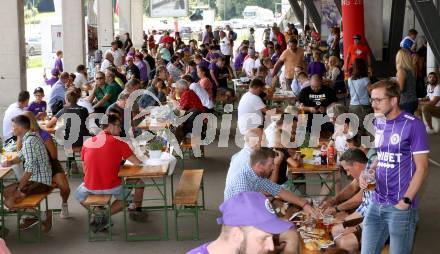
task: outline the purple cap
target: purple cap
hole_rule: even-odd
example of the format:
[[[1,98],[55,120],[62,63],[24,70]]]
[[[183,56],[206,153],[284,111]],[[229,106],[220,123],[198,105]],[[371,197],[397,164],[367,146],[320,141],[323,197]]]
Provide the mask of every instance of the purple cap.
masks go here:
[[[288,230],[294,226],[291,223],[278,218],[269,200],[262,194],[258,192],[242,192],[223,202],[219,208],[223,215],[222,217],[217,218],[217,223],[227,226],[252,226],[265,232],[273,234],[279,234]]]

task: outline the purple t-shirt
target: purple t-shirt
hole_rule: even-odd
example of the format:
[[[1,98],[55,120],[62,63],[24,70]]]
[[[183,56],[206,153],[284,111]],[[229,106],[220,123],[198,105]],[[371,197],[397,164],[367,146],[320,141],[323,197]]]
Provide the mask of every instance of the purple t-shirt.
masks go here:
[[[38,134],[40,134],[38,135],[42,138],[43,142],[45,142],[51,138],[52,138],[50,133],[49,133],[46,131],[42,129],[40,129]]]
[[[324,64],[321,62],[311,62],[308,66],[307,73],[308,71],[309,76],[316,74],[320,75],[322,77],[326,73],[326,69]]]
[[[61,58],[57,58],[55,61],[54,65],[54,69],[58,69],[58,70],[60,73],[63,72],[63,64]]]
[[[45,82],[46,84],[51,86],[51,87],[60,79],[57,77],[51,77],[51,78],[46,80]]]
[[[382,120],[376,119],[374,126],[376,131],[375,138],[375,144],[377,151],[376,188],[373,197],[374,202],[381,204],[396,205],[405,195],[416,169],[415,163],[413,159],[413,155],[427,153],[429,152],[426,129],[422,121],[410,114],[402,112],[395,120]],[[415,197],[411,207],[417,207],[417,198]]]
[[[198,247],[187,252],[186,254],[209,254],[208,250],[207,249],[207,245],[208,247],[209,243],[206,243]]]
[[[199,64],[199,66],[202,66],[207,68],[208,70],[210,65],[210,64],[211,63],[205,60],[203,58]]]
[[[240,71],[242,68],[244,60],[247,54],[240,52],[236,57],[234,62],[234,66],[235,70]]]
[[[31,103],[28,108],[28,111],[32,112],[35,116],[36,115],[41,112],[45,112],[47,107],[47,103],[44,101],[40,101],[42,102],[38,103],[34,101],[34,102]]]

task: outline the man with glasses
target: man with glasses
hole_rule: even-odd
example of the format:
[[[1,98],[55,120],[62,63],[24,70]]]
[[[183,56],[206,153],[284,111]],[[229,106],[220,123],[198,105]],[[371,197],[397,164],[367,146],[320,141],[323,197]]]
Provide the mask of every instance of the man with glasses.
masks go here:
[[[115,87],[110,85],[106,84],[105,79],[105,74],[99,70],[95,75],[95,85],[89,97],[89,100],[92,104],[96,97],[96,102],[93,107],[94,107],[96,113],[104,113],[108,107],[116,101],[118,97],[118,92]]]
[[[391,81],[379,81],[369,88],[372,105],[376,117],[374,122],[375,134],[375,146],[377,150],[376,187],[372,197],[372,201],[365,214],[364,225],[362,236],[362,254],[379,253],[388,237],[390,238],[390,253],[407,254],[411,253],[415,230],[418,218],[417,209],[419,203],[417,195],[428,173],[428,156],[429,150],[426,130],[422,121],[410,114],[401,111],[399,107],[400,91],[399,85]],[[367,183],[361,178],[359,187],[366,189]]]

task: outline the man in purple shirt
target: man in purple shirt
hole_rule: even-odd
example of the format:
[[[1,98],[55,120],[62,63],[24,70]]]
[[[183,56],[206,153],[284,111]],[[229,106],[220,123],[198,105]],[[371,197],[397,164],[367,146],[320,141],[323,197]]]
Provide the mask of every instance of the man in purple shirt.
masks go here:
[[[247,46],[243,46],[240,50],[240,51],[237,55],[234,62],[234,67],[236,71],[241,71],[242,69],[243,64],[246,56],[247,56],[248,48]]]
[[[57,57],[54,64],[54,69],[57,69],[59,73],[63,72],[63,62],[62,64],[63,52],[61,51],[57,51],[56,54]]]
[[[364,228],[362,236],[362,254],[380,253],[385,242],[390,236],[390,253],[409,254],[411,250],[418,216],[417,212],[418,200],[417,195],[428,173],[428,156],[429,150],[426,131],[423,122],[412,115],[401,111],[399,107],[400,91],[399,85],[391,81],[380,81],[370,86],[372,108],[377,116],[374,123],[375,133],[375,146],[377,150],[376,186],[371,203],[366,213],[364,221]],[[364,190],[367,186],[365,179],[361,178],[359,184]],[[378,118],[379,114],[386,117]]]
[[[197,53],[194,57],[194,60],[197,65],[198,66],[202,66],[208,69],[209,69],[210,65],[210,62],[206,61],[203,57],[202,55],[198,54]]]
[[[269,200],[263,194],[256,192],[242,192],[225,201],[219,208],[223,216],[217,219],[217,223],[222,225],[220,236],[214,241],[203,245],[187,252],[187,254],[224,254],[222,253],[234,254],[243,253],[247,254],[262,253],[260,254],[268,253],[274,250],[274,246],[272,236],[286,231],[293,227],[292,223],[277,218],[274,210]]]

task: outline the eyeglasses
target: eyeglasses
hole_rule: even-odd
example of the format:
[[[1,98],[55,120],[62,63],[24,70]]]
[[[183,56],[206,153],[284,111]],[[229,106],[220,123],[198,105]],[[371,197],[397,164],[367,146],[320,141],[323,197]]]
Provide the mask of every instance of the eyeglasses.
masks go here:
[[[386,98],[371,98],[370,101],[371,104],[381,104],[381,102],[385,100],[390,99],[389,97],[384,97]]]
[[[104,79],[104,77],[95,77],[96,80],[100,80]]]

